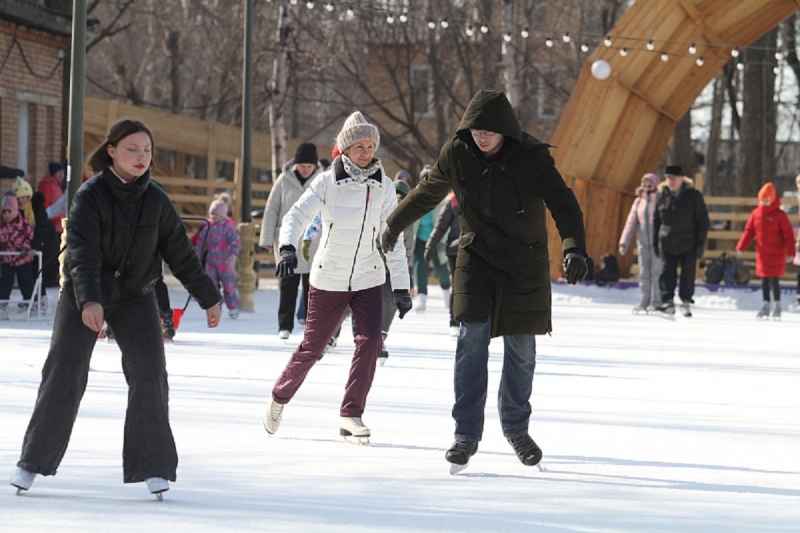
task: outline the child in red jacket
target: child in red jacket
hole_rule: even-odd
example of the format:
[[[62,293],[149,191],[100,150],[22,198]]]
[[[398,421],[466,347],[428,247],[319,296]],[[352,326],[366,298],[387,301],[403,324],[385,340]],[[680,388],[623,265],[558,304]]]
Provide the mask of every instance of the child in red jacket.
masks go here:
[[[767,182],[758,193],[759,205],[751,214],[736,248],[737,253],[744,251],[753,239],[756,238],[756,274],[762,278],[763,305],[756,318],[768,318],[770,314],[770,290],[773,298],[771,309],[773,320],[779,320],[781,315],[780,290],[779,279],[785,272],[785,264],[794,257],[794,233],[788,216],[780,207],[775,188],[771,182]]]

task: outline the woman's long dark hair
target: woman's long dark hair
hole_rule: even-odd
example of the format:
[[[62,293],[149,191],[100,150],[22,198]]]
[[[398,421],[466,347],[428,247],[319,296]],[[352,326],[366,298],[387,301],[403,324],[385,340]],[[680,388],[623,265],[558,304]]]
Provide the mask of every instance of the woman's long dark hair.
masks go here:
[[[132,119],[124,118],[112,125],[106,139],[93,151],[88,160],[88,165],[91,170],[95,172],[100,172],[113,165],[113,160],[108,153],[108,146],[112,146],[116,147],[121,140],[130,135],[141,132],[146,133],[150,138],[152,153],[155,153],[155,147],[152,133],[148,127],[140,121]],[[148,170],[152,171],[154,167],[154,163],[152,159]]]

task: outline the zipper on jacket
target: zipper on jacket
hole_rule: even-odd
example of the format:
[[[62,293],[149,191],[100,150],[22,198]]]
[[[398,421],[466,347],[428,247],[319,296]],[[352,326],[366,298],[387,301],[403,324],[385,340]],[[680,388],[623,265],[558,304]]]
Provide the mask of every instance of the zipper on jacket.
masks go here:
[[[330,223],[329,228],[329,233],[327,237],[324,245],[323,248],[327,248],[327,245],[331,236],[333,223]]]
[[[356,249],[354,255],[353,263],[351,269],[351,273],[348,282],[348,292],[352,290],[352,280],[357,260],[358,253],[363,236],[364,229],[368,211],[368,206],[370,198],[370,187],[371,186],[367,185],[367,189],[365,206],[364,215],[362,220],[362,224]]]

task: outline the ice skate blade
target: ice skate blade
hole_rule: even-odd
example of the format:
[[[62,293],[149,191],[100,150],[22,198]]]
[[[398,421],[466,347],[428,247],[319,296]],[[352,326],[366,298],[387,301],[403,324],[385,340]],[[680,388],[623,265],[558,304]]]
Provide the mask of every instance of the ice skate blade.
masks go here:
[[[369,436],[363,437],[348,435],[350,436],[342,436],[342,442],[355,445],[369,445],[370,441]]]
[[[378,366],[384,366],[385,362],[386,364],[387,358],[385,357],[378,357],[377,362],[378,362]]]
[[[22,493],[26,490],[19,487],[15,487],[16,489],[16,495],[18,496],[22,494]]]
[[[159,492],[155,494],[157,500],[159,501],[163,501],[163,492]]]
[[[469,463],[467,463],[462,465],[456,464],[451,464],[450,467],[450,475],[454,475],[466,469],[467,468]]]

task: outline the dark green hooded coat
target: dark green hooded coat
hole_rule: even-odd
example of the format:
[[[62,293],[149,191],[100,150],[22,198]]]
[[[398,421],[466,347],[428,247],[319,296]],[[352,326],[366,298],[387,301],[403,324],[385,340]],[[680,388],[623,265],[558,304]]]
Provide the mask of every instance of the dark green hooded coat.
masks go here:
[[[461,230],[453,288],[454,294],[453,313],[456,321],[485,322],[493,308],[492,337],[519,334],[545,334],[551,331],[551,293],[545,207],[551,211],[563,242],[562,251],[574,249],[585,251],[585,233],[582,214],[577,200],[556,169],[547,146],[522,130],[510,104],[502,91],[481,90],[471,100],[455,136],[442,147],[438,160],[429,174],[390,215],[388,223],[391,232],[398,233],[435,207],[452,188],[458,196],[461,212],[459,220]],[[488,161],[471,138],[470,128],[502,133],[505,137],[501,151]]]

